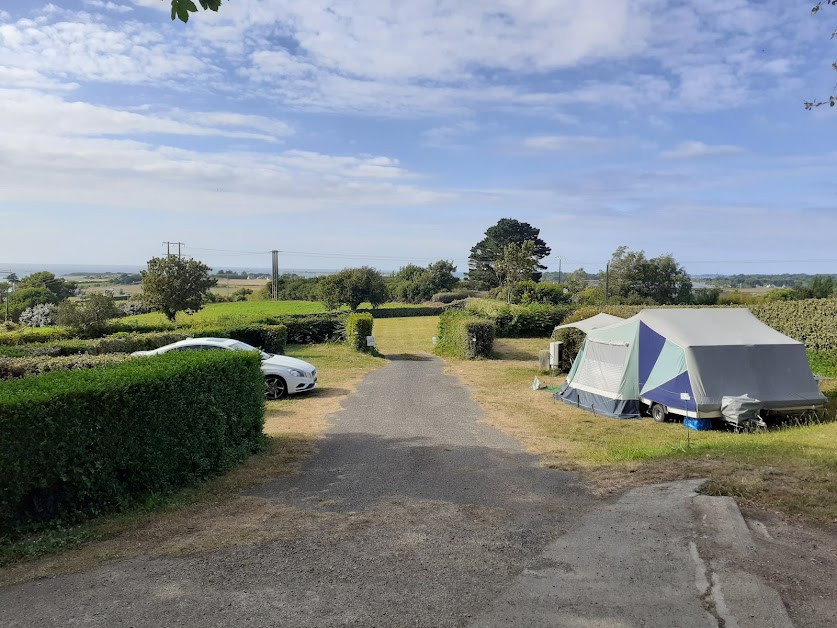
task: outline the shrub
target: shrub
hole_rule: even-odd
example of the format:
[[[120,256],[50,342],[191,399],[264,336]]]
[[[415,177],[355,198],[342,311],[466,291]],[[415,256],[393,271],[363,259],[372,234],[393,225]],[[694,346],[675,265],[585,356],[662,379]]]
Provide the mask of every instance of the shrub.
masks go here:
[[[55,324],[56,305],[49,303],[35,305],[26,309],[20,314],[19,321],[22,325],[32,328],[39,327],[48,327]]]
[[[0,333],[0,346],[17,345],[38,342],[50,342],[72,338],[72,333],[69,329],[53,327],[48,328],[23,328],[8,332]]]
[[[132,358],[127,354],[123,353],[94,355],[84,354],[57,357],[39,356],[17,357],[0,357],[0,379],[9,379],[22,377],[28,375],[36,375],[52,371],[71,370],[96,367],[123,362]]]
[[[568,305],[560,306],[533,304],[525,306],[510,305],[484,300],[470,300],[466,306],[466,310],[474,315],[491,319],[495,323],[497,337],[547,337],[551,335],[554,327],[561,324],[574,308]]]
[[[33,343],[0,347],[0,355],[11,357],[35,356],[54,357],[82,354],[97,355],[115,353],[130,353],[135,351],[155,349],[165,345],[185,339],[187,335],[180,333],[160,333],[140,334],[123,332],[98,339],[73,339],[42,343]]]
[[[432,296],[432,301],[448,304],[454,301],[465,299],[469,297],[472,293],[468,291],[457,291],[455,292],[447,292],[437,293]]]
[[[149,494],[195,483],[225,470],[262,446],[264,387],[258,354],[247,352],[188,352],[134,360],[103,368],[48,373],[42,376],[0,382],[0,531],[31,522],[59,519],[75,520],[117,509]]]
[[[78,302],[64,301],[59,305],[56,317],[59,324],[70,327],[75,334],[87,337],[97,337],[102,335],[110,319],[117,317],[120,312],[115,305],[113,297],[102,294],[92,294],[86,301]]]
[[[287,329],[287,342],[291,344],[313,344],[327,342],[331,340],[340,340],[344,339],[346,314],[312,314],[314,315],[284,316],[273,320],[279,320]]]
[[[204,326],[192,328],[191,333],[192,337],[222,337],[231,338],[251,345],[260,348],[265,352],[279,354],[283,353],[288,340],[288,331],[286,326],[281,324],[271,325],[253,325],[231,327],[214,327]]]
[[[471,315],[462,311],[448,311],[441,315],[439,319],[438,341],[435,349],[437,354],[459,357],[464,359],[487,358],[491,357],[495,332],[495,326],[493,321]]]
[[[124,316],[131,316],[145,314],[151,312],[151,308],[146,305],[140,300],[135,300],[131,299],[131,300],[118,303],[117,306]]]
[[[372,335],[374,320],[371,314],[367,313],[355,313],[349,315],[346,320],[345,327],[345,332],[346,342],[353,348],[358,351],[369,351],[371,347],[367,347],[366,337]]]

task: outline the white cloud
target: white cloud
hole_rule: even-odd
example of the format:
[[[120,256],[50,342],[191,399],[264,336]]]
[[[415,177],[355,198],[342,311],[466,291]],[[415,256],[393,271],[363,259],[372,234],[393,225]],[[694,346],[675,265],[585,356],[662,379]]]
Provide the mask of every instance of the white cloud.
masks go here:
[[[112,82],[125,84],[158,82],[186,76],[203,78],[216,74],[218,70],[197,56],[194,47],[183,44],[179,32],[168,38],[164,33],[169,26],[164,23],[153,27],[134,21],[120,22],[112,26],[94,20],[88,15],[82,13],[67,15],[62,15],[54,19],[46,14],[39,16],[38,20],[24,19],[0,25],[0,58],[5,66],[24,71],[35,72],[51,79],[96,82]]]
[[[660,156],[665,159],[690,159],[733,155],[737,155],[747,152],[743,147],[734,145],[709,145],[699,141],[684,141],[671,149],[660,152]]]
[[[623,141],[616,139],[588,136],[570,135],[542,135],[527,137],[522,142],[523,147],[529,150],[549,152],[570,152],[574,153],[585,152],[598,152],[612,150],[621,146]]]
[[[176,117],[145,114],[94,105],[83,102],[68,102],[56,96],[28,90],[0,90],[0,113],[5,123],[5,132],[0,132],[0,136],[4,135],[18,137],[26,135],[73,136],[124,136],[147,134],[217,137],[274,142],[292,132],[289,126],[280,121],[261,117],[222,112],[191,113],[179,112]]]
[[[84,0],[84,5],[118,13],[124,13],[131,12],[133,8],[125,5],[103,0]]]

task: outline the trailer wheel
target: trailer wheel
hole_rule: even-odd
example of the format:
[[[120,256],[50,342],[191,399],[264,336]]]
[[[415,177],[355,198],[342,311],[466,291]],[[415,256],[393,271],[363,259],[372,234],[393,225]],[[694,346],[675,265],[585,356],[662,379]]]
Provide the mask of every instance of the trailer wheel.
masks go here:
[[[651,407],[651,415],[654,421],[662,423],[667,421],[667,414],[665,406],[661,404],[653,404]]]

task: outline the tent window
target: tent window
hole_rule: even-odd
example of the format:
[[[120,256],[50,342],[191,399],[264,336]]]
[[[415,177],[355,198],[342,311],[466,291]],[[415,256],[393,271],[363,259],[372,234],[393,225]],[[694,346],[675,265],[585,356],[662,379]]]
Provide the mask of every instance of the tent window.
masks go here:
[[[611,344],[592,341],[588,338],[585,349],[584,357],[573,380],[573,384],[587,386],[617,395],[620,391],[625,362],[628,354],[628,346],[624,344]]]

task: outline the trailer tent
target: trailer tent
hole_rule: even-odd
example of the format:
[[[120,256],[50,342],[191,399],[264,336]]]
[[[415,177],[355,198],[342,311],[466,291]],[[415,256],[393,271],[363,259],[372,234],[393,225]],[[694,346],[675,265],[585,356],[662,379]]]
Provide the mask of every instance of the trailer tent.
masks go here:
[[[772,329],[743,308],[716,309],[673,308],[644,310],[630,318],[602,326],[583,321],[555,328],[576,327],[588,334],[562,388],[554,397],[567,403],[609,416],[621,418],[639,418],[643,405],[662,404],[667,411],[690,417],[721,417],[722,398],[748,395],[764,409],[789,412],[822,406],[826,402],[810,369],[803,344]]]

